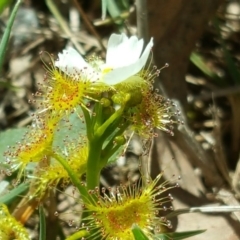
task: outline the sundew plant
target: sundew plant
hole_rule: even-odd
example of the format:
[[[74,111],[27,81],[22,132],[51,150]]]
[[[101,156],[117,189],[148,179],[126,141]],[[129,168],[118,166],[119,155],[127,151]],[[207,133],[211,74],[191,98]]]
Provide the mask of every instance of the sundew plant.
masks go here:
[[[33,211],[42,205],[48,196],[56,191],[59,185],[64,186],[72,183],[81,195],[79,201],[82,205],[82,213],[79,213],[79,225],[75,233],[67,237],[68,240],[91,239],[162,239],[164,232],[171,227],[171,223],[166,217],[161,215],[166,209],[165,203],[173,200],[172,195],[162,194],[176,185],[169,186],[166,182],[160,183],[161,173],[154,180],[142,174],[140,182],[127,185],[122,184],[113,189],[100,188],[100,180],[101,170],[124,154],[132,135],[136,134],[146,141],[152,140],[156,136],[155,129],[163,130],[168,134],[173,135],[173,124],[177,124],[179,113],[172,102],[162,96],[153,87],[154,79],[159,76],[160,70],[150,65],[153,43],[152,37],[144,49],[144,41],[134,36],[128,37],[124,34],[112,34],[108,41],[105,61],[95,56],[85,60],[74,48],[68,48],[59,53],[56,60],[49,54],[41,53],[41,58],[50,57],[50,61],[43,60],[43,64],[46,71],[44,79],[35,95],[35,100],[38,108],[34,116],[33,124],[29,127],[21,140],[6,149],[5,153],[4,172],[8,175],[14,174],[13,191],[24,182],[28,184],[29,188],[18,207],[29,206],[20,214],[15,212],[12,217],[5,205],[1,203],[0,214],[0,239],[31,239],[23,226]],[[44,239],[44,211],[40,211],[40,239]]]

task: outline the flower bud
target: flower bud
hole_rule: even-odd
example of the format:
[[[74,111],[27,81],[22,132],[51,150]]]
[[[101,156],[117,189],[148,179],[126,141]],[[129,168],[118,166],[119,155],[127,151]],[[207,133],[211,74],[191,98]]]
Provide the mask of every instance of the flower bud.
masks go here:
[[[116,136],[114,140],[115,143],[119,145],[124,145],[126,142],[126,140],[124,136]]]

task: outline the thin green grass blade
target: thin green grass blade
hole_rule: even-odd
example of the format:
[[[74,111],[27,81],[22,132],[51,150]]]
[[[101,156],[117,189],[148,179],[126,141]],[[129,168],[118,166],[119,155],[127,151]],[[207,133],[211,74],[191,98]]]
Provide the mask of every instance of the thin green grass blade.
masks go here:
[[[116,1],[117,0],[106,0],[107,4],[107,10],[110,15],[114,21],[115,24],[121,25],[123,23],[123,19],[121,18],[121,14],[122,12]]]
[[[130,7],[130,5],[129,0],[122,0],[121,2],[123,6],[125,9],[129,9]]]
[[[4,87],[13,91],[16,91],[20,89],[22,87],[17,87],[12,85],[11,83],[5,82],[0,80],[0,87]]]
[[[195,52],[192,52],[190,56],[190,59],[192,63],[196,66],[206,75],[211,78],[216,78],[217,76],[208,66],[205,62],[203,57],[199,54]]]
[[[40,205],[39,208],[39,213],[40,225],[39,236],[39,240],[46,240],[46,224],[44,210],[42,205]]]
[[[173,217],[177,216],[181,214],[192,213],[200,212],[201,213],[224,213],[228,212],[229,213],[237,211],[240,211],[240,206],[213,206],[207,207],[209,206],[205,206],[201,207],[195,207],[179,209],[172,212],[167,215],[166,217],[169,219]]]
[[[2,13],[4,9],[12,3],[12,0],[0,0],[0,15]]]
[[[102,19],[104,20],[106,18],[107,6],[107,0],[102,0]]]
[[[200,70],[208,77],[212,79],[216,84],[222,86],[226,85],[226,82],[225,84],[224,79],[220,78],[205,62],[204,58],[199,54],[195,52],[192,52],[190,56],[190,61]]]
[[[19,196],[24,194],[29,188],[29,183],[22,183],[6,194],[5,194],[2,196],[0,196],[0,202],[5,204],[7,205],[14,201],[17,198],[15,197],[19,197]]]
[[[157,239],[160,240],[180,240],[188,238],[202,233],[206,231],[207,230],[198,230],[194,231],[178,232],[168,233],[164,233],[156,235],[155,238],[157,240]]]
[[[2,67],[6,51],[8,42],[9,40],[10,34],[15,17],[18,9],[21,3],[21,0],[18,0],[14,7],[9,20],[7,24],[7,26],[4,32],[3,36],[1,40],[0,47],[0,74],[2,70]]]
[[[116,3],[114,0],[109,0],[105,1],[107,2],[107,7],[108,11],[112,18],[116,18],[120,16],[121,12]]]
[[[221,46],[223,50],[224,55],[227,67],[230,75],[235,84],[240,84],[240,72],[233,58],[233,56],[228,49],[224,40],[221,34],[221,31],[219,22],[215,17],[214,24],[214,25],[217,30],[220,41]]]

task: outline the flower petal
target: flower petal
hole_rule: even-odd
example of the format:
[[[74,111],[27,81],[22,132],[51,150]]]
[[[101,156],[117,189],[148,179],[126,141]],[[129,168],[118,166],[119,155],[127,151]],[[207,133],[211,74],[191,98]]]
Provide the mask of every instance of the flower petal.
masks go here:
[[[134,63],[127,66],[122,67],[115,69],[103,76],[103,81],[107,84],[112,85],[117,84],[125,80],[135,74],[139,72],[144,66],[145,65],[153,45],[153,38],[151,38],[143,53],[139,59]],[[119,56],[115,56],[116,59]]]
[[[138,40],[137,36],[133,36],[129,38],[124,34],[119,35],[117,34],[112,34],[109,39],[107,48],[106,65],[110,67],[115,68],[122,67],[131,64],[136,61],[139,57],[142,51],[143,45],[143,40]]]
[[[135,36],[132,36],[129,40],[131,44],[130,43],[130,47],[129,51],[130,55],[128,55],[129,62],[132,63],[133,63],[138,60],[142,52],[144,42],[143,39],[137,40],[139,39]],[[126,58],[125,61],[125,65],[127,65],[126,62]]]
[[[59,68],[60,70],[69,75],[74,75],[78,72],[82,71],[84,68],[89,67],[89,64],[85,62],[85,61],[79,53],[74,49],[70,47],[70,48],[63,50],[63,53],[59,53],[58,55],[58,59],[59,60],[55,61],[55,66]]]
[[[126,43],[127,39],[126,35],[124,34],[118,35],[120,34],[112,34],[109,39],[107,47],[106,64],[109,65],[116,65],[116,58],[118,58],[118,54],[120,53],[121,55],[121,51],[119,50],[123,50],[124,52],[124,49],[122,49],[123,45],[123,43]]]

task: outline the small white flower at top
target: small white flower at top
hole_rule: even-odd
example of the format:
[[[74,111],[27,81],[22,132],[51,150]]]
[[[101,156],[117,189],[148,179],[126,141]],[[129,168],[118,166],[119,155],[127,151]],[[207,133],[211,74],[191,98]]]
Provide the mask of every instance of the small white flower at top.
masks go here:
[[[92,68],[90,64],[88,64],[78,52],[74,49],[70,47],[68,48],[63,50],[63,53],[59,53],[58,55],[58,59],[59,60],[55,61],[55,66],[57,67],[66,74],[74,78],[76,77],[77,79],[78,75],[83,75],[90,80],[93,81],[99,80],[100,76],[100,74]]]
[[[77,51],[72,48],[63,51],[63,53],[58,54],[58,59],[55,63],[55,66],[65,73],[69,75],[73,76],[79,73],[84,73],[87,77],[93,81],[99,80],[109,85],[114,85],[119,83],[138,73],[145,65],[150,53],[151,49],[153,45],[153,39],[151,39],[143,52],[143,39],[138,40],[137,36],[133,36],[129,38],[124,34],[112,34],[108,42],[107,48],[106,59],[106,63],[100,66],[101,73],[95,70],[91,65],[87,63]]]

